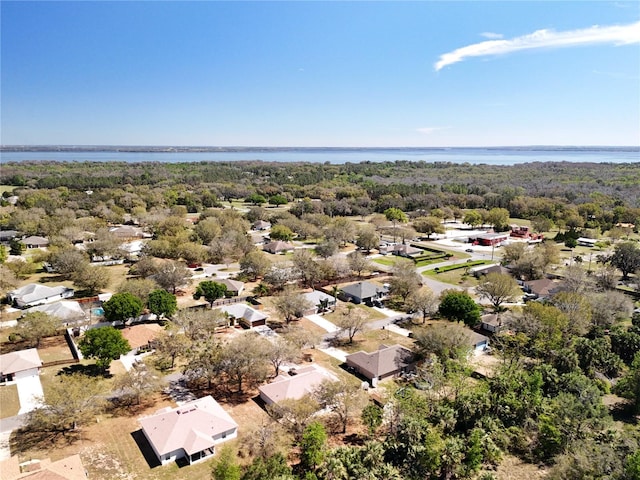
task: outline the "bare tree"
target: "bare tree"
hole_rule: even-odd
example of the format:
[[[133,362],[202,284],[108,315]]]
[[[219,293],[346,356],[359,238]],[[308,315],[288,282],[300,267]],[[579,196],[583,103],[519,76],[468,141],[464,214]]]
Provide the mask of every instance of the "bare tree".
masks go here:
[[[372,265],[370,260],[364,255],[357,251],[348,255],[348,262],[351,269],[353,271],[359,276],[361,276],[363,271],[367,271],[372,269]]]
[[[274,306],[280,315],[284,318],[286,323],[289,324],[293,319],[301,317],[305,311],[309,309],[313,306],[311,302],[306,299],[302,294],[296,292],[291,289],[287,289],[278,296],[274,298]]]
[[[353,339],[357,333],[361,332],[365,329],[367,321],[366,317],[363,311],[354,305],[348,304],[344,310],[342,311],[337,324],[340,329],[339,334],[347,336],[349,344],[353,343]]]
[[[422,280],[420,276],[415,269],[415,265],[412,261],[404,259],[397,259],[394,263],[392,269],[393,275],[389,281],[389,289],[391,294],[400,296],[404,302],[410,294],[414,292],[420,288]]]
[[[274,368],[274,375],[276,378],[279,374],[280,368],[284,363],[293,361],[298,357],[299,351],[295,346],[295,345],[281,337],[277,337],[266,346],[266,353],[267,357]]]
[[[341,433],[346,433],[346,429],[350,420],[355,417],[359,417],[360,414],[367,402],[368,398],[365,392],[358,386],[343,380],[339,381],[326,380],[314,392],[314,396],[320,405],[329,410],[335,415],[341,428]]]
[[[424,323],[429,316],[437,312],[439,304],[439,299],[430,288],[425,286],[409,295],[407,302],[409,308],[421,314],[423,323]]]
[[[171,293],[175,294],[178,288],[191,282],[191,273],[184,265],[178,262],[167,262],[159,266],[154,276],[155,281],[163,288]]]
[[[146,364],[139,362],[133,364],[131,369],[117,378],[114,384],[114,389],[119,391],[119,400],[129,404],[135,403],[136,405],[140,405],[143,396],[159,391],[162,385],[161,379],[147,368]]]

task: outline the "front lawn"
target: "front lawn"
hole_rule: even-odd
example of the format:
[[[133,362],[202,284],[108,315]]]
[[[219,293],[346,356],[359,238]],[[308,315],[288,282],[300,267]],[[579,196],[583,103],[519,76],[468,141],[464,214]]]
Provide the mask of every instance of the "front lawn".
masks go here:
[[[12,385],[4,385],[0,386],[0,418],[6,418],[14,416],[18,414],[20,408],[20,404],[16,384]]]
[[[371,308],[361,304],[357,305],[353,304],[349,304],[354,308],[359,310],[363,312],[366,318],[367,322],[371,322],[382,319],[387,318],[385,315]],[[342,312],[347,308],[345,307],[339,308],[335,311],[324,315],[325,319],[337,325],[342,315]]]

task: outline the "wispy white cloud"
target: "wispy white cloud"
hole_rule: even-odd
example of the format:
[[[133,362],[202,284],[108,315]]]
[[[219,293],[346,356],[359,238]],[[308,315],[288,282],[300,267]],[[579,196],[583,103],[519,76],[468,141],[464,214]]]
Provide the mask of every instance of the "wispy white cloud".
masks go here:
[[[539,30],[527,35],[505,40],[490,40],[466,46],[441,55],[434,67],[437,72],[446,66],[460,62],[471,57],[479,57],[504,54],[530,49],[551,48],[563,48],[597,44],[607,44],[620,45],[640,43],[640,21],[629,25],[597,26],[582,29],[559,32],[551,30]]]
[[[418,132],[427,135],[431,134],[437,131],[444,130],[449,128],[451,127],[423,127],[415,129]]]
[[[490,32],[482,32],[480,35],[485,38],[492,39],[502,39],[503,37],[503,35],[498,33]]]

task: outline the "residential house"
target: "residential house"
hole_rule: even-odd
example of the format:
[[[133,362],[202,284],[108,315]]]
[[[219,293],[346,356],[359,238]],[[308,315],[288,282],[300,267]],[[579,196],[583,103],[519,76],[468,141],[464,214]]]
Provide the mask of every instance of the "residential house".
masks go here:
[[[399,345],[387,346],[381,344],[377,351],[370,353],[360,351],[346,356],[346,364],[357,371],[371,382],[371,384],[374,388],[380,380],[405,372],[415,369],[415,355],[408,349]]]
[[[58,302],[35,306],[27,309],[23,313],[38,312],[42,312],[60,319],[63,323],[68,324],[81,322],[87,319],[87,314],[77,301],[62,300]]]
[[[368,281],[364,281],[345,286],[341,290],[342,294],[350,301],[357,304],[364,303],[370,305],[384,298],[388,293],[388,288]]]
[[[28,249],[37,248],[43,248],[49,246],[49,241],[47,238],[39,236],[29,236],[19,241]]]
[[[386,254],[391,253],[398,256],[407,257],[411,257],[417,255],[423,254],[425,252],[423,250],[412,246],[407,244],[386,244],[380,246],[379,251],[382,254]]]
[[[267,406],[268,405],[289,399],[296,400],[301,398],[306,395],[311,393],[321,384],[326,381],[338,381],[337,377],[326,370],[316,365],[311,365],[302,368],[298,368],[294,370],[290,370],[288,374],[282,374],[277,377],[268,384],[259,387],[260,396]]]
[[[17,237],[19,232],[18,232],[14,230],[0,230],[0,244],[8,245],[11,241],[12,240]]]
[[[547,278],[542,278],[542,279],[526,281],[524,282],[523,287],[524,291],[530,295],[525,297],[525,299],[545,299],[553,295],[561,289],[561,284],[554,280]]]
[[[13,456],[0,461],[0,480],[86,480],[88,476],[79,454],[76,454],[54,462],[47,458],[40,460],[31,460],[20,464],[17,456]]]
[[[20,308],[30,307],[55,302],[67,298],[73,297],[74,293],[73,289],[63,286],[50,287],[42,284],[33,283],[12,291],[7,294],[8,300]]]
[[[294,247],[291,243],[282,241],[275,241],[268,243],[263,246],[263,251],[274,254],[282,253],[294,249]]]
[[[38,376],[42,363],[36,348],[29,349],[12,352],[0,355],[0,382],[7,382],[29,377]]]
[[[257,220],[253,225],[253,230],[260,231],[262,231],[270,229],[272,225],[271,224],[270,222],[261,220]]]
[[[490,265],[482,265],[475,267],[471,267],[470,271],[476,278],[487,275],[491,273],[507,274],[511,275],[511,271],[507,268],[501,265],[497,264]]]
[[[160,334],[165,329],[157,323],[149,323],[147,324],[142,324],[126,327],[121,330],[122,336],[128,341],[132,351],[136,353],[141,349],[152,348],[154,341]]]
[[[123,240],[132,240],[151,237],[149,235],[145,234],[142,228],[129,225],[121,225],[113,227],[108,230],[116,237]]]
[[[225,285],[227,288],[227,292],[232,296],[239,296],[244,290],[244,282],[239,281],[230,279],[223,279],[219,280],[216,280],[216,282]]]
[[[186,403],[176,408],[166,408],[153,415],[139,420],[144,434],[158,459],[163,465],[183,458],[190,464],[209,458],[214,454],[216,445],[237,437],[238,424],[210,395],[197,400]]]
[[[469,343],[472,348],[472,353],[479,354],[485,351],[489,346],[489,338],[486,336],[478,333],[474,331],[469,331],[468,335]]]
[[[304,315],[322,313],[326,307],[327,308],[331,309],[335,308],[337,302],[335,297],[327,294],[321,291],[313,290],[314,291],[303,294],[306,300],[314,306],[304,312]]]
[[[259,311],[254,309],[248,305],[240,303],[228,305],[216,308],[227,314],[231,318],[247,328],[252,328],[261,325],[266,325],[267,315]]]
[[[499,333],[503,328],[503,323],[501,318],[499,314],[492,313],[490,314],[486,314],[481,317],[481,329],[493,333]]]

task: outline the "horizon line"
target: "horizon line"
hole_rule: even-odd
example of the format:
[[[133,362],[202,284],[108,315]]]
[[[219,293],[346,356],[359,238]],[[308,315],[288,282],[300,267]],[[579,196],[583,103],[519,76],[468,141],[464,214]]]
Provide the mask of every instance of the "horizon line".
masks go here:
[[[29,149],[34,148],[72,148],[76,149],[83,148],[159,148],[170,149],[181,148],[236,149],[369,149],[373,150],[378,149],[480,149],[484,148],[501,149],[530,148],[640,148],[640,144],[636,145],[578,144],[530,144],[508,145],[489,145],[455,146],[450,145],[438,146],[334,146],[327,145],[321,146],[307,146],[285,145],[272,146],[264,145],[202,145],[138,144],[0,144],[0,149],[15,148]]]

